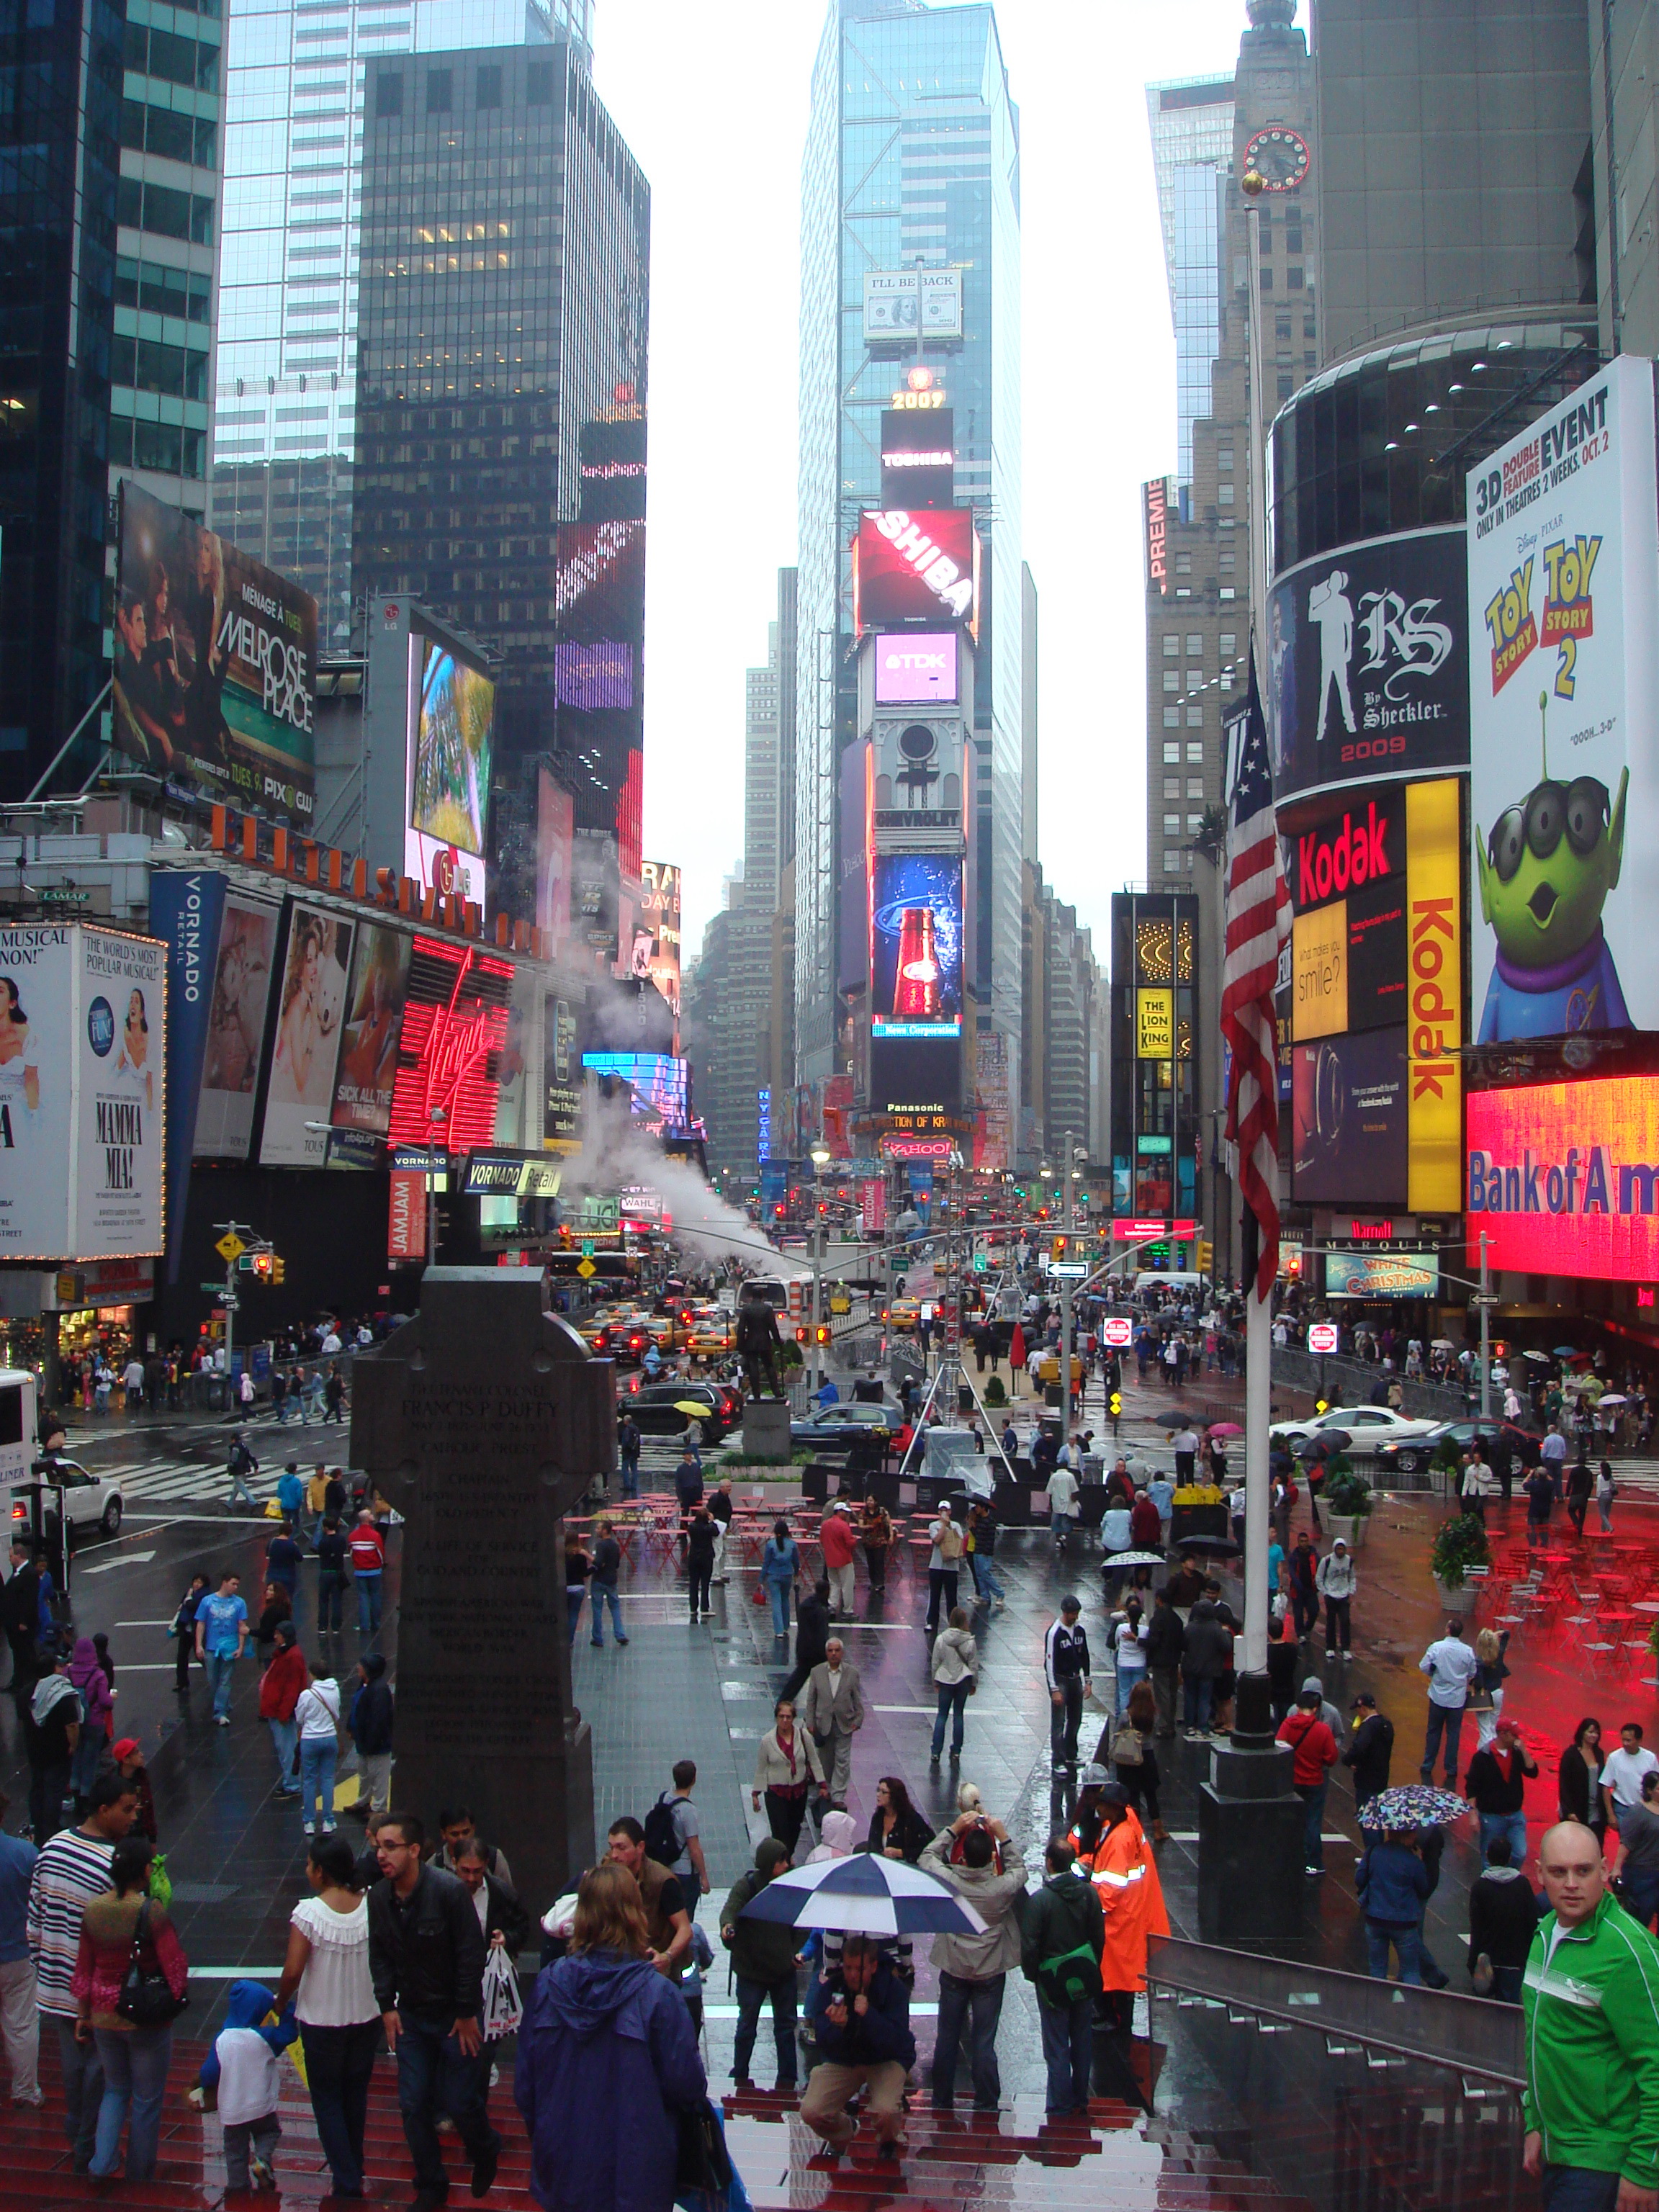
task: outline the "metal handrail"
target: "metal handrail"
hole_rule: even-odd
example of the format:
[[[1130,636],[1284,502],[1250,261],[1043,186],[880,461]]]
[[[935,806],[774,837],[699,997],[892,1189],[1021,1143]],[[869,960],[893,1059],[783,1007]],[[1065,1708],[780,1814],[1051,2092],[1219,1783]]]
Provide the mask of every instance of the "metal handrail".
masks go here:
[[[1522,2014],[1516,2007],[1170,1937],[1149,1939],[1148,1990],[1200,1996],[1287,2025],[1313,2028],[1336,2040],[1437,2065],[1515,2087],[1525,2087]]]

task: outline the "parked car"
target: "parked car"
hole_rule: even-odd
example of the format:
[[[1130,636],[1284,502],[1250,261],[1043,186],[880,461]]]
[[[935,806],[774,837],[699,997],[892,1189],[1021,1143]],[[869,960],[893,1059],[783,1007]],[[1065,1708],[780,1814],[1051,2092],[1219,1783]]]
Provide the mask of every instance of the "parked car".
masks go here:
[[[1381,1468],[1397,1469],[1401,1474],[1413,1474],[1430,1465],[1443,1445],[1450,1443],[1460,1453],[1466,1452],[1478,1432],[1485,1457],[1496,1468],[1500,1464],[1499,1454],[1508,1451],[1513,1467],[1524,1471],[1537,1464],[1541,1455],[1540,1437],[1516,1425],[1496,1418],[1484,1421],[1471,1418],[1433,1425],[1421,1440],[1401,1439],[1378,1445],[1376,1455]]]
[[[631,1414],[642,1434],[684,1436],[694,1418],[701,1423],[704,1442],[719,1442],[740,1419],[740,1412],[733,1409],[725,1387],[696,1381],[666,1379],[654,1382],[639,1377],[618,1393],[619,1407]],[[707,1411],[693,1417],[682,1409],[691,1403],[707,1407]]]
[[[92,1473],[77,1463],[59,1457],[56,1462],[56,1480],[62,1485],[64,1510],[67,1516],[72,1540],[83,1540],[98,1534],[112,1537],[118,1534],[123,1520],[124,1501],[118,1484],[110,1477]],[[11,1516],[14,1528],[27,1528],[30,1516],[29,1501],[21,1497],[14,1497]],[[56,1504],[49,1489],[46,1497],[48,1542],[55,1540],[57,1522]]]
[[[903,1422],[903,1414],[898,1407],[849,1401],[828,1407],[815,1417],[790,1424],[792,1446],[831,1455],[848,1451],[860,1437],[875,1431],[896,1437]]]

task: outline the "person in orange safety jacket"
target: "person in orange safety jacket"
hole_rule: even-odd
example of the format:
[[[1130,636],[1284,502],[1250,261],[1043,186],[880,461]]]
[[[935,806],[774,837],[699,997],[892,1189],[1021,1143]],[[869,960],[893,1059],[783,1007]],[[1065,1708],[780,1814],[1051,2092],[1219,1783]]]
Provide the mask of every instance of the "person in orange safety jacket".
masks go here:
[[[1086,1771],[1077,1824],[1070,1837],[1080,1868],[1089,1871],[1105,1916],[1105,1942],[1102,1958],[1103,2016],[1106,2023],[1127,2033],[1132,2021],[1133,1994],[1146,1988],[1148,1936],[1169,1934],[1169,1922],[1157,1865],[1139,1818],[1121,1786],[1103,1780],[1104,1770],[1097,1766]]]

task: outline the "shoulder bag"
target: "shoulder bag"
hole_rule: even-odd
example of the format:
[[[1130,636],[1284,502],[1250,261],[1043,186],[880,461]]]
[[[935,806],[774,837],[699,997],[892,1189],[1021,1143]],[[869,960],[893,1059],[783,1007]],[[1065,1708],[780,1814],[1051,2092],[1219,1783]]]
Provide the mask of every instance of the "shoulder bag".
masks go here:
[[[138,2029],[167,2026],[188,2006],[188,1995],[176,1997],[152,1950],[150,1966],[145,1966],[143,1954],[147,1935],[150,1903],[148,1899],[140,1905],[127,1967],[116,2002],[115,2011]]]
[[[696,2192],[723,2193],[732,2185],[732,2170],[726,2149],[720,2120],[707,2097],[697,2105],[681,2110],[678,2115],[678,2151],[675,2190],[677,2202]]]

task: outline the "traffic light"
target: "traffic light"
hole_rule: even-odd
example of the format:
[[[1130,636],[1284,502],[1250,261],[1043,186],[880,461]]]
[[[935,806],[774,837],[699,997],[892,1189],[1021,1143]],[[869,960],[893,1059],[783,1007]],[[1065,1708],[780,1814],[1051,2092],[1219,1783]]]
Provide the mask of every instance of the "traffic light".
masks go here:
[[[252,1255],[252,1270],[259,1279],[268,1283],[271,1276],[271,1254],[262,1251]]]
[[[785,1201],[780,1200],[775,1202],[774,1209],[775,1218],[779,1221],[783,1221],[787,1215],[787,1206]]]
[[[795,1341],[799,1345],[805,1345],[808,1340],[809,1333],[807,1328],[804,1324],[796,1326],[794,1333]]]
[[[814,1334],[816,1341],[819,1346],[828,1346],[831,1340],[831,1329],[828,1324],[820,1323],[816,1326]]]
[[[280,1285],[285,1281],[285,1261],[282,1256],[272,1254],[270,1279],[273,1285]]]
[[[1051,1258],[1054,1260],[1064,1259],[1066,1245],[1066,1237],[1063,1235],[1056,1235],[1051,1240]]]
[[[1115,1389],[1109,1395],[1108,1409],[1112,1419],[1115,1420],[1121,1416],[1122,1402],[1121,1393]]]
[[[1195,1262],[1196,1271],[1201,1274],[1211,1273],[1214,1264],[1214,1248],[1212,1241],[1206,1238],[1199,1238],[1196,1244]]]

